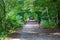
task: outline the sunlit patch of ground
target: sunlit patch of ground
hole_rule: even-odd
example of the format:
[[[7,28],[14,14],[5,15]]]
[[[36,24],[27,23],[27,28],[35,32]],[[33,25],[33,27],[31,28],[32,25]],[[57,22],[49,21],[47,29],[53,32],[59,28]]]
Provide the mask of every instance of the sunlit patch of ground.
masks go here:
[[[16,38],[5,38],[5,40],[20,40],[22,39]]]
[[[49,33],[52,35],[59,35],[60,37],[60,33]]]
[[[10,39],[13,40],[22,40],[20,39]]]

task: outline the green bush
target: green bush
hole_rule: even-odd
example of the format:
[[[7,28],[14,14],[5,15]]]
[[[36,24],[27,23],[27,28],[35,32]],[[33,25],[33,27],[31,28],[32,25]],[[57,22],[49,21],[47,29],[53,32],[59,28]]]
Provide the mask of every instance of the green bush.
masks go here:
[[[42,24],[44,28],[54,28],[55,27],[55,23],[51,21],[52,22],[45,21],[47,20],[42,20],[41,22],[41,26]]]

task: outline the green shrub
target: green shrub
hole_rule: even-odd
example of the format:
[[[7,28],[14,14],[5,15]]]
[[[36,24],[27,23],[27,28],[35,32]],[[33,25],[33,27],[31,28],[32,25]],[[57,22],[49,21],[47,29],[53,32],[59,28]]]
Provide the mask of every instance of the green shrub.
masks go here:
[[[44,28],[54,28],[55,27],[55,23],[51,21],[52,22],[45,21],[47,20],[42,20],[41,22],[41,26],[42,24]]]

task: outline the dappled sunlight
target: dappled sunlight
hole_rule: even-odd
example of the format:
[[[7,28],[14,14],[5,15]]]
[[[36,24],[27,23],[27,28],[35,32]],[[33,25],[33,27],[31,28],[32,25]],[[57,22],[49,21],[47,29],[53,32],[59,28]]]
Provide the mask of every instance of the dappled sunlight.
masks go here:
[[[56,32],[57,33],[49,33],[52,35],[59,35],[60,37],[60,33]]]
[[[7,40],[22,40],[19,38],[6,38],[8,39],[4,39]]]
[[[12,39],[15,40],[21,40],[19,39]]]
[[[38,24],[30,24],[28,25],[28,24],[24,26],[38,26]]]
[[[9,30],[10,34],[16,32],[16,30]]]
[[[10,39],[13,40],[22,40],[20,39],[16,39],[18,38],[14,39]]]

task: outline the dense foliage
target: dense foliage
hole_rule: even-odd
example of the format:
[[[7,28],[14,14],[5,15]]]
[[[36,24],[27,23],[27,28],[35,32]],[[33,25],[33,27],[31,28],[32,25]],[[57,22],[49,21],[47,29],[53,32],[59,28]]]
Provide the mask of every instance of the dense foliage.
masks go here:
[[[58,21],[58,15],[60,12],[60,0],[55,1],[53,0],[0,0],[0,34],[4,35],[8,33],[9,34],[12,32],[10,31],[14,31],[19,28],[23,26],[22,25],[26,23],[27,19],[32,16],[33,18],[34,16],[34,20],[40,20],[41,24],[42,25],[47,28],[52,28],[57,27]]]

